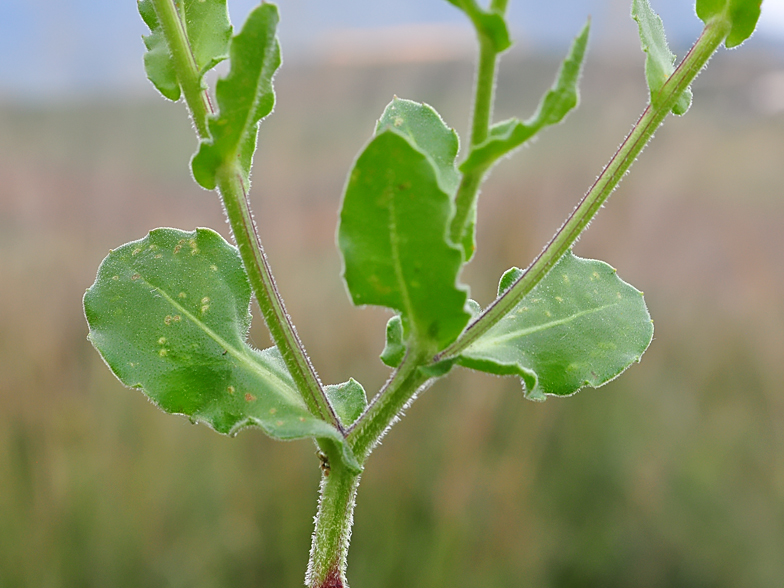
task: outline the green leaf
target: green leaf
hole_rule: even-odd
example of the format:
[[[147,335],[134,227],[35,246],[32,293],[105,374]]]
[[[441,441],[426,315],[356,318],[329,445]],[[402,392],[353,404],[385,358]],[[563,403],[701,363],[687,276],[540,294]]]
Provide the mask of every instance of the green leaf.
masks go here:
[[[393,128],[388,127],[372,139],[357,159],[347,182],[340,217],[338,240],[344,262],[343,276],[354,304],[383,306],[400,311],[405,341],[416,344],[420,351],[439,351],[455,340],[467,322],[469,315],[465,308],[468,288],[457,285],[457,275],[462,265],[462,255],[459,248],[448,241],[447,231],[454,209],[452,199],[440,186],[438,173],[429,157]]]
[[[473,148],[466,159],[460,166],[460,170],[465,173],[476,170],[485,170],[492,166],[498,159],[523,145],[545,127],[560,123],[570,111],[577,106],[579,99],[578,84],[587,45],[590,27],[589,21],[574,41],[566,58],[562,64],[554,84],[541,101],[534,115],[524,122],[517,119],[512,119],[495,124],[491,127],[488,138],[481,144]]]
[[[614,269],[603,262],[578,258],[569,251],[530,293],[506,316],[462,353],[458,360],[463,366],[498,375],[516,375],[522,378],[527,399],[544,400],[546,395],[566,396],[574,393],[584,386],[598,387],[614,378],[639,359],[652,340],[653,326],[641,293],[618,278]],[[520,274],[520,270],[513,268],[501,280],[499,291],[507,290]]]
[[[381,361],[386,365],[392,368],[398,367],[402,362],[405,356],[406,351],[404,339],[402,322],[399,315],[393,315],[386,324],[386,342],[385,347],[380,356]]]
[[[228,48],[232,30],[226,5],[226,0],[183,0],[180,5],[180,20],[186,33],[193,57],[199,72],[202,76],[216,65],[228,57]],[[138,0],[138,11],[152,34],[143,37],[147,52],[144,57],[145,66],[148,77],[153,84],[165,97],[177,101],[180,96],[180,88],[169,48],[155,11],[152,0]]]
[[[90,329],[89,338],[118,379],[127,386],[140,389],[165,412],[187,415],[194,422],[204,422],[220,433],[232,435],[245,426],[258,426],[276,440],[313,437],[330,439],[342,445],[345,459],[357,470],[359,465],[339,432],[329,424],[312,416],[300,396],[276,347],[257,352],[245,342],[251,319],[249,309],[251,292],[238,252],[214,231],[203,229],[187,232],[166,228],[153,230],[144,239],[126,244],[110,253],[100,266],[96,280],[84,295],[84,310]]]
[[[668,46],[662,21],[660,17],[652,10],[648,0],[633,0],[631,15],[638,25],[640,39],[643,50],[646,54],[645,73],[650,95],[651,105],[657,105],[660,91],[675,69],[674,65],[676,58]],[[682,115],[686,113],[691,105],[692,95],[690,88],[686,88],[672,108],[672,112],[677,115]]]
[[[517,280],[524,274],[524,271],[517,267],[513,267],[506,271],[502,276],[499,282],[498,291],[498,297],[502,296],[508,289],[512,287]]]
[[[247,187],[249,181],[252,159],[256,146],[258,123],[273,110],[275,100],[272,79],[281,62],[279,44],[276,37],[276,30],[279,18],[276,5],[264,3],[253,10],[248,17],[240,33],[233,38],[230,45],[231,69],[226,77],[218,80],[216,87],[216,97],[219,108],[218,116],[209,120],[211,139],[203,141],[192,161],[192,169],[195,179],[202,187],[211,190],[216,188],[218,170],[223,166],[239,165],[239,171]]]
[[[395,97],[384,111],[376,127],[376,135],[387,128],[393,128],[408,139],[416,147],[430,157],[438,174],[439,184],[444,192],[454,197],[460,180],[459,174],[455,166],[455,161],[459,148],[459,139],[457,133],[445,123],[438,113],[429,105]]]
[[[168,46],[151,0],[139,0],[137,6],[143,20],[150,30],[151,34],[142,37],[147,51],[144,56],[145,69],[149,80],[163,96],[173,101],[179,100],[181,92]]]
[[[496,52],[500,53],[511,47],[512,44],[505,18],[502,14],[491,10],[483,10],[475,0],[446,0],[467,14],[478,33],[491,41]]]
[[[361,384],[352,378],[347,382],[336,385],[329,385],[325,387],[325,392],[329,400],[336,412],[341,422],[345,426],[349,426],[355,422],[368,406],[367,399],[365,391]]]
[[[761,12],[761,0],[696,0],[696,11],[699,18],[707,25],[714,19],[726,20],[731,26],[730,32],[725,40],[725,47],[731,48],[739,45],[749,38],[755,29]]]

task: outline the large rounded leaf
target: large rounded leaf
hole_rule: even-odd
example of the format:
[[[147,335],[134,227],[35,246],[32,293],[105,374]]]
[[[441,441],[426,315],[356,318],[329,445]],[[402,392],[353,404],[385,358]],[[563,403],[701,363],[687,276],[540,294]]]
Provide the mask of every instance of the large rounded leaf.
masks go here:
[[[95,283],[87,291],[84,298],[85,313],[90,329],[89,338],[116,376],[127,386],[140,389],[165,412],[187,415],[194,421],[205,422],[220,433],[232,434],[242,427],[256,425],[274,438],[287,439],[306,437],[330,438],[344,445],[342,435],[331,425],[312,416],[302,401],[276,347],[257,352],[244,341],[250,324],[249,306],[251,291],[237,251],[214,231],[204,229],[188,232],[165,228],[154,230],[144,239],[127,244],[111,252],[101,265]]]
[[[639,359],[652,340],[653,326],[641,292],[621,280],[612,267],[601,261],[581,259],[568,252],[530,293],[508,314],[464,351],[458,360],[461,365],[499,375],[519,375],[524,382],[526,397],[533,400],[544,400],[545,395],[569,396],[585,386],[598,387],[614,378]],[[499,287],[499,296],[513,283],[522,271],[515,268],[504,274]]]

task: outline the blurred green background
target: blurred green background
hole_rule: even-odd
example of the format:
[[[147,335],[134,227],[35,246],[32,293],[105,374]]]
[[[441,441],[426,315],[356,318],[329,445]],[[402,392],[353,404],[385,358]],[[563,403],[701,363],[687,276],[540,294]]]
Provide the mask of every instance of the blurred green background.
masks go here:
[[[536,405],[523,400],[519,382],[458,370],[423,395],[373,454],[360,486],[348,575],[353,587],[767,587],[780,585],[784,569],[784,68],[780,55],[751,49],[720,53],[695,86],[695,104],[685,118],[669,120],[574,250],[578,255],[606,260],[645,294],[657,331],[644,361],[604,388]],[[80,300],[108,249],[141,237],[155,226],[212,227],[229,236],[216,196],[196,188],[187,169],[196,142],[182,106],[165,103],[150,92],[119,98],[40,103],[0,102],[0,587],[281,587],[302,585],[320,471],[312,442],[277,443],[252,430],[231,439],[156,410],[140,393],[122,388],[87,341]],[[257,222],[286,302],[323,380],[333,384],[354,375],[372,393],[388,375],[376,357],[383,347],[384,311],[351,308],[339,277],[340,261],[333,241],[343,177],[392,94],[431,103],[465,137],[472,76],[470,62],[447,62],[374,65],[306,64],[284,67],[277,79],[278,107],[262,129],[252,195]],[[511,265],[526,266],[600,171],[647,102],[641,56],[635,51],[589,56],[580,110],[496,170],[480,200],[479,251],[463,275],[479,303],[488,304],[501,274]],[[502,62],[497,117],[529,115],[554,76],[557,60],[520,51]],[[257,347],[269,344],[263,324],[257,318],[250,337]]]

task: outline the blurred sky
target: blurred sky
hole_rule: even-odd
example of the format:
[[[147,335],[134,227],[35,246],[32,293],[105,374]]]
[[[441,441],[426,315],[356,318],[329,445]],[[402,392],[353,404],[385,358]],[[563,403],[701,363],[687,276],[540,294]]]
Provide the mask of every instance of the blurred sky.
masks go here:
[[[97,90],[109,93],[134,91],[143,86],[144,76],[140,65],[143,48],[140,37],[146,30],[136,12],[136,3],[132,0],[0,0],[0,80],[0,99],[56,99],[63,96],[77,96]],[[471,49],[472,35],[461,13],[444,0],[279,0],[282,16],[280,33],[285,59],[292,61],[327,59],[350,60],[353,56],[365,59],[440,59],[458,56]],[[562,51],[588,14],[594,22],[594,47],[611,48],[618,39],[627,39],[636,32],[628,16],[631,0],[511,0],[509,10],[515,38],[520,48]],[[661,14],[673,45],[681,48],[691,43],[701,26],[693,12],[693,2],[686,0],[651,0],[655,10]],[[784,46],[784,0],[764,0],[760,28],[752,43]],[[229,0],[234,25],[238,27],[257,0]],[[370,44],[368,51],[356,51],[356,43]]]

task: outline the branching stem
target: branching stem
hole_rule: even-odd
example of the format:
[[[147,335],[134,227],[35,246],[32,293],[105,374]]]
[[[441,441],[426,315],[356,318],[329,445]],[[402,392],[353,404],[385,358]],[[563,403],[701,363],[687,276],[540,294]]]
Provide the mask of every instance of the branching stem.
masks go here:
[[[246,190],[235,163],[231,162],[218,172],[218,187],[230,225],[251,285],[272,338],[279,350],[294,381],[310,412],[343,432],[343,427],[325,394],[324,390],[288,315],[282,298],[277,288],[254,223]],[[187,32],[173,0],[152,0],[172,56],[177,76],[200,139],[209,139],[208,117],[214,114],[207,91],[204,87],[189,44]]]
[[[653,104],[647,107],[630,133],[592,186],[566,221],[547,245],[510,289],[492,303],[463,333],[454,343],[435,357],[434,362],[457,355],[480,337],[516,306],[541,280],[574,243],[616,187],[663,121],[681,95],[689,86],[728,34],[731,27],[726,20],[718,19],[707,24],[700,37],[680,64],[661,89]]]

